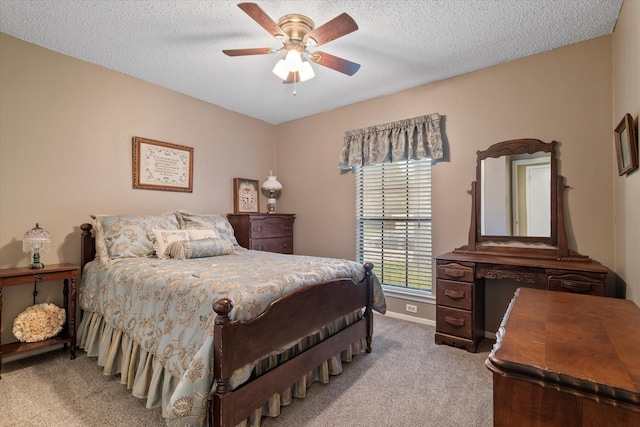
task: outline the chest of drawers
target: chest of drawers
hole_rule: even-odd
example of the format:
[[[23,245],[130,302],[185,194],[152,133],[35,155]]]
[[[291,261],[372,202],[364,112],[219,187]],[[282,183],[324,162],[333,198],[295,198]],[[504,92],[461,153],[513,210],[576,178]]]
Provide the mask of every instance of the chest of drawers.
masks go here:
[[[241,246],[248,249],[289,254],[293,254],[293,225],[295,218],[295,214],[266,214],[256,213],[254,214],[228,214],[227,217],[234,229],[236,238]]]

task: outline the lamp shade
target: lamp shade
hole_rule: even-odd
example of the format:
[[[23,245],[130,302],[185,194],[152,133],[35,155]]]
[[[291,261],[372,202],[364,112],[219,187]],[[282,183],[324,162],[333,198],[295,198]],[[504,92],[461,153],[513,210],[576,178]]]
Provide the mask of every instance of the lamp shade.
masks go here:
[[[315,76],[315,74],[309,62],[308,61],[304,61],[301,66],[299,71],[300,81],[303,82],[309,80]]]
[[[43,268],[44,266],[40,261],[39,251],[49,252],[51,248],[51,237],[48,231],[40,227],[37,222],[35,227],[25,233],[23,237],[23,252],[29,252],[33,251],[33,263],[29,265],[29,268]]]
[[[302,59],[303,57],[301,53],[294,49],[292,49],[287,52],[285,59],[280,59],[273,68],[272,72],[285,82],[291,73],[298,73],[297,76],[299,82],[303,82],[311,79],[315,77],[315,74],[309,62]]]
[[[285,61],[288,67],[289,71],[294,72],[299,70],[302,63],[301,53],[294,49],[290,49],[286,54]]]
[[[269,213],[275,213],[275,208],[276,200],[280,197],[282,189],[283,188],[280,182],[278,181],[276,176],[272,175],[272,170],[270,173],[266,181],[262,185],[261,190],[263,195],[268,198],[267,211]]]
[[[287,65],[284,59],[280,59],[276,64],[272,72],[276,75],[283,80],[286,80],[289,73],[289,70]]]

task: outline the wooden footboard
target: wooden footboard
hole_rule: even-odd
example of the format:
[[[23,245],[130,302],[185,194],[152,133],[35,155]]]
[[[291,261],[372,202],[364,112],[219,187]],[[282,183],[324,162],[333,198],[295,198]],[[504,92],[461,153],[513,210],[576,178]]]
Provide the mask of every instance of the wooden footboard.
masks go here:
[[[302,376],[326,360],[342,351],[361,338],[365,338],[367,343],[366,351],[370,353],[373,328],[372,304],[373,290],[371,277],[373,265],[368,262],[365,266],[365,278],[356,285],[351,279],[342,279],[311,286],[286,296],[272,303],[262,315],[249,321],[230,321],[229,314],[234,304],[228,299],[219,300],[212,304],[217,315],[215,321],[213,367],[217,386],[210,407],[210,425],[217,427],[232,427],[250,415],[252,411],[264,403],[275,393],[281,392]],[[232,391],[229,383],[232,373],[237,369],[272,352],[301,337],[311,334],[326,324],[359,309],[364,309],[363,318],[277,367]]]

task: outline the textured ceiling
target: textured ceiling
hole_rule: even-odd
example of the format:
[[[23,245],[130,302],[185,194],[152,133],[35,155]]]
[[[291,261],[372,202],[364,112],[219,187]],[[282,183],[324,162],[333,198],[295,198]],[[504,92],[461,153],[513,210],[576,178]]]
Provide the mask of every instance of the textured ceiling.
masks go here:
[[[409,0],[387,1],[363,0],[255,1],[276,22],[283,15],[297,13],[308,16],[319,26],[345,11],[358,23],[359,30],[324,45],[319,50],[361,64],[360,70],[351,77],[313,63],[316,78],[297,85],[297,95],[293,95],[293,85],[285,85],[270,71],[281,55],[229,57],[222,53],[223,49],[262,47],[280,48],[280,44],[236,5],[240,1],[218,0],[130,1],[114,0],[0,0],[0,31],[23,40],[142,79],[228,109],[274,124],[284,122],[491,66],[496,64],[612,33],[623,0]]]

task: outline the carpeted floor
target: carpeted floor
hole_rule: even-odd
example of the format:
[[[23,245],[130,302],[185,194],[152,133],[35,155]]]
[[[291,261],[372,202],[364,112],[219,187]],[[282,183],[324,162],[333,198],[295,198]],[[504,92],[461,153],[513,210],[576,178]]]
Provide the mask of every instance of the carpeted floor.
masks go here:
[[[373,426],[392,425],[400,427],[492,426],[492,373],[483,365],[492,344],[485,339],[478,353],[472,354],[460,349],[434,345],[434,328],[377,314],[374,321],[373,353],[357,355],[352,363],[344,364],[344,373],[332,378],[329,385],[312,384],[304,401],[296,399],[275,419],[263,419],[263,427],[290,427]],[[145,409],[143,400],[133,397],[117,377],[103,375],[94,358],[89,358],[80,350],[75,360],[69,360],[68,352],[57,351],[3,364],[0,385],[0,426],[101,426],[164,426],[160,409]]]

